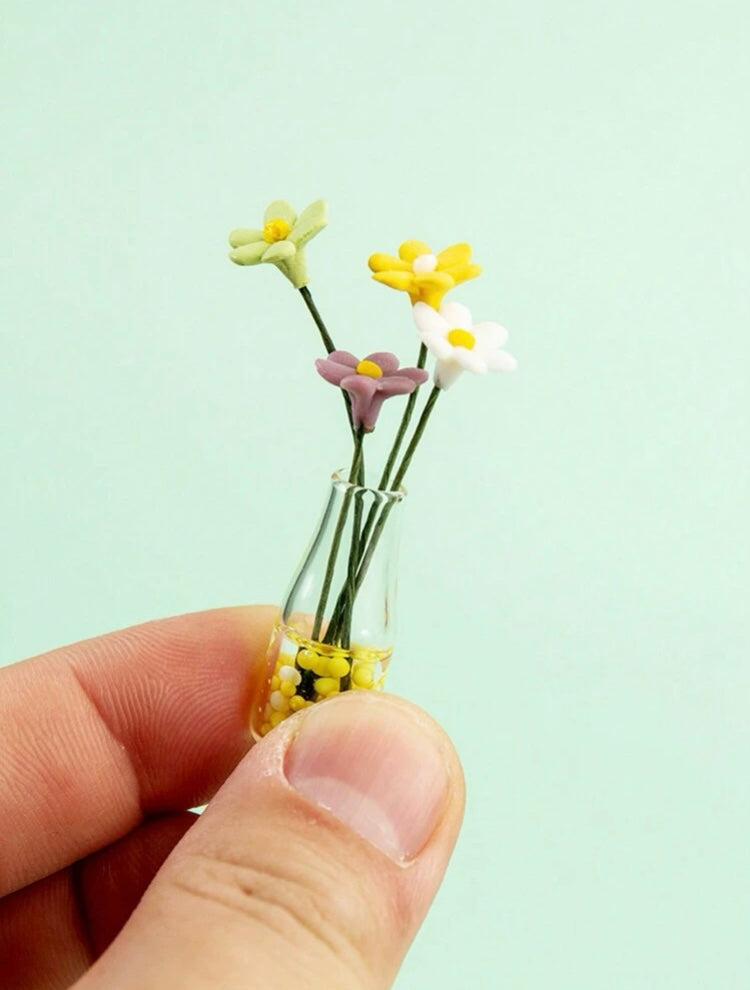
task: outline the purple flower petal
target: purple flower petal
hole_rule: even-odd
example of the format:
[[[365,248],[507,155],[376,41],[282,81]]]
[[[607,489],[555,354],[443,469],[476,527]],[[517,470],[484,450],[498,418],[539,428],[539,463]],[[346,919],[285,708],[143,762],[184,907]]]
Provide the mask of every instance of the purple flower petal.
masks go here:
[[[398,358],[390,352],[373,352],[364,359],[378,365],[384,374],[377,378],[355,372],[360,360],[348,351],[334,351],[327,357],[316,360],[315,364],[318,372],[325,380],[344,389],[351,396],[352,421],[355,429],[363,428],[367,433],[373,430],[382,404],[385,399],[395,395],[409,394],[428,377],[427,371],[416,368],[399,368]]]
[[[410,378],[398,375],[393,375],[376,380],[377,387],[377,391],[385,398],[395,395],[404,394],[408,394],[414,391],[416,387],[416,383]]]
[[[352,419],[355,430],[362,426],[369,432],[374,428],[374,420],[370,414],[371,403],[377,391],[379,379],[374,379],[367,376],[354,374],[346,376],[341,382],[341,387],[346,390],[352,400]]]
[[[405,377],[410,379],[417,385],[421,385],[428,379],[429,375],[426,370],[414,367],[406,367],[402,368],[399,368],[397,373],[398,377]]]
[[[351,374],[351,366],[343,365],[326,358],[322,358],[315,361],[315,367],[319,374],[328,382],[335,385],[340,385],[342,379]]]
[[[366,432],[373,432],[383,402],[387,396],[382,391],[378,391],[374,395],[368,407],[364,412],[363,417],[362,424]]]
[[[338,386],[344,376],[350,375],[359,362],[356,356],[347,351],[335,350],[325,358],[317,359],[315,363],[319,374],[327,381]]]
[[[384,375],[389,375],[395,372],[399,366],[399,360],[392,352],[375,352],[366,356],[364,360],[371,361],[379,366]]]
[[[333,350],[328,356],[328,360],[332,360],[340,364],[345,365],[350,368],[355,368],[359,362],[358,358],[350,352],[342,350]]]

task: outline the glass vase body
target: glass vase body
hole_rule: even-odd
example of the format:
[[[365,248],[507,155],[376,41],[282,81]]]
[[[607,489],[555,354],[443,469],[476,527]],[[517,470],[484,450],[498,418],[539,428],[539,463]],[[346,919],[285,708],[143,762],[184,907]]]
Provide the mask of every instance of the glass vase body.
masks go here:
[[[295,712],[346,690],[382,690],[393,649],[397,559],[404,491],[381,491],[351,484],[339,472],[332,476],[324,509],[309,545],[295,573],[282,604],[266,656],[266,669],[251,704],[250,729],[257,740]]]

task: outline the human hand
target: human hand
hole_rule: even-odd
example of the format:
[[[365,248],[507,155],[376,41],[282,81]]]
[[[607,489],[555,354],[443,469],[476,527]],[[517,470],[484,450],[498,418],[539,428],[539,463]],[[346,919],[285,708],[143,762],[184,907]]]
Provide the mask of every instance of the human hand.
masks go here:
[[[262,607],[210,611],[151,623],[71,646],[0,670],[0,985],[5,990],[171,990],[288,988],[292,990],[378,990],[389,987],[440,882],[461,822],[464,783],[454,750],[441,730],[420,711],[396,697],[353,691],[296,714],[248,752],[247,711],[254,678],[259,678],[274,611]],[[202,817],[186,811],[212,798]]]

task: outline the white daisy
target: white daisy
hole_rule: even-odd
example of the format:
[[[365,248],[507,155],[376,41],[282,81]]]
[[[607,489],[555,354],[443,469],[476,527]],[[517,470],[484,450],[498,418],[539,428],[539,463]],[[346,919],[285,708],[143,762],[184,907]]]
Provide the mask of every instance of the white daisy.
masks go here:
[[[513,371],[518,363],[509,353],[500,349],[508,337],[507,330],[499,324],[491,322],[473,323],[471,313],[466,306],[453,302],[445,302],[437,310],[423,302],[417,302],[413,308],[413,315],[422,341],[436,359],[434,382],[437,387],[444,390],[450,387],[462,371],[470,371],[479,374],[498,371]]]

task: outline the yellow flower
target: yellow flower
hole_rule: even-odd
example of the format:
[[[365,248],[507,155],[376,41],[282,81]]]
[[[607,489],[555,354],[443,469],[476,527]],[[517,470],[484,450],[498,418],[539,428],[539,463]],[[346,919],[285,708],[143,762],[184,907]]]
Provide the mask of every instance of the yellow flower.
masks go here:
[[[408,292],[412,305],[423,301],[437,310],[445,293],[456,285],[480,274],[482,268],[470,262],[472,250],[469,244],[463,243],[454,244],[435,254],[426,243],[416,240],[409,240],[401,244],[398,257],[381,253],[372,254],[368,261],[374,279],[395,289]]]

